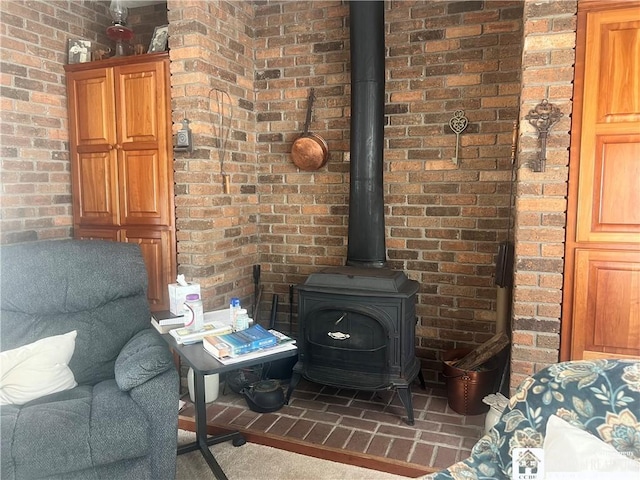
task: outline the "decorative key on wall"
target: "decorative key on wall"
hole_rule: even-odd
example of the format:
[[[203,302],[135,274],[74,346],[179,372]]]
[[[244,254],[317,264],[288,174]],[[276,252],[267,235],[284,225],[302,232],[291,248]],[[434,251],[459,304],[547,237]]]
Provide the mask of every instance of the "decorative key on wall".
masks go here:
[[[457,110],[449,121],[449,125],[452,130],[456,135],[456,149],[454,158],[452,160],[455,165],[458,165],[459,148],[460,142],[459,138],[461,133],[467,128],[468,124],[468,120],[465,115],[463,110]]]

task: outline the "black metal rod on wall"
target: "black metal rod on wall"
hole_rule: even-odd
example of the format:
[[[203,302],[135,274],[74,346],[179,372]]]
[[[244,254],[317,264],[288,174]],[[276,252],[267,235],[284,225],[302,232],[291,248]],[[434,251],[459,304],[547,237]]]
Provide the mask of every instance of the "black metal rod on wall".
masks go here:
[[[350,176],[349,216],[347,266],[384,267],[386,263],[383,177],[385,78],[384,1],[350,1],[351,92]]]

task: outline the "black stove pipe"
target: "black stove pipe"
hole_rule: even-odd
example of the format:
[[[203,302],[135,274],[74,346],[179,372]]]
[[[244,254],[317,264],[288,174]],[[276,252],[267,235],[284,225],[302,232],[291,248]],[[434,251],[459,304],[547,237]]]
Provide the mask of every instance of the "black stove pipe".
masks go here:
[[[385,79],[384,1],[350,1],[351,96],[350,178],[350,188],[347,265],[357,267],[386,267],[383,177]]]

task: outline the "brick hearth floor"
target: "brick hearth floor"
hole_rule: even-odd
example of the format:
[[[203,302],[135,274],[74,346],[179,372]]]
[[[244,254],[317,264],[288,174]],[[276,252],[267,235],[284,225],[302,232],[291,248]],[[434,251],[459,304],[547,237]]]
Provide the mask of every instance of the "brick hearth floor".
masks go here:
[[[446,391],[443,387],[428,387],[423,391],[416,382],[411,386],[415,423],[412,427],[405,423],[406,411],[394,391],[368,392],[330,387],[316,384],[303,379],[293,393],[290,403],[275,413],[260,414],[249,410],[244,399],[227,388],[225,393],[221,382],[219,399],[207,406],[207,422],[210,428],[233,428],[247,433],[280,437],[300,443],[339,449],[343,453],[382,458],[394,462],[405,462],[426,473],[446,467],[468,456],[473,445],[482,435],[485,415],[465,416],[456,413],[448,406]],[[193,419],[193,408],[189,401],[180,413],[181,419]]]

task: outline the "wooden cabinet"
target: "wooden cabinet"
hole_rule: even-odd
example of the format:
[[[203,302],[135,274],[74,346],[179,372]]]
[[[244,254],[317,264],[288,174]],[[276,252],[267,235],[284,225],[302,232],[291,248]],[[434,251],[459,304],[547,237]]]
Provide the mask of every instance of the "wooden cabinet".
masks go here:
[[[79,238],[98,238],[140,244],[149,276],[148,295],[152,311],[169,309],[167,287],[176,277],[176,252],[170,102],[169,62],[167,53],[143,55],[66,66],[67,79],[74,221],[74,237]]]
[[[640,88],[640,2],[579,1],[576,59],[576,70],[568,203],[561,355],[562,360],[612,357],[640,357]]]

